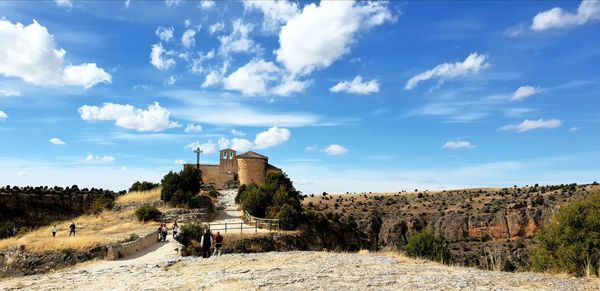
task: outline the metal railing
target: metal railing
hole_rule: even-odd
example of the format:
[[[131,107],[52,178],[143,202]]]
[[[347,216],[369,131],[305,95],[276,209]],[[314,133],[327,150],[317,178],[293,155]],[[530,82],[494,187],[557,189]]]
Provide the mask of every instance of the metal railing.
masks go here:
[[[279,219],[271,219],[259,218],[252,216],[245,211],[244,212],[244,216],[248,222],[218,223],[207,223],[209,231],[221,231],[224,233],[230,232],[231,233],[244,233],[244,230],[254,230],[255,233],[258,233],[258,229],[264,229],[270,231],[278,231],[280,228]]]

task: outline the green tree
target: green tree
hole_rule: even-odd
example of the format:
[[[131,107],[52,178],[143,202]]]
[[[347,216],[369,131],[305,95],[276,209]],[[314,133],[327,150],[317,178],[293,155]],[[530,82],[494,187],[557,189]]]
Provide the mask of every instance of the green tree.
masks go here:
[[[143,222],[147,221],[154,220],[160,217],[162,213],[154,206],[147,205],[143,205],[136,209],[135,214],[138,220]]]
[[[449,252],[447,248],[447,242],[442,238],[436,236],[432,227],[428,225],[426,228],[412,236],[404,247],[404,251],[408,256],[427,259],[444,263],[444,262],[448,261],[449,256]]]
[[[161,181],[162,186],[161,193],[161,200],[168,202],[170,201],[173,195],[177,190],[181,188],[180,183],[181,185],[180,180],[181,180],[179,174],[171,171],[169,173],[165,175]]]
[[[284,204],[280,209],[280,210],[277,216],[277,219],[279,219],[281,229],[287,230],[291,230],[296,228],[299,222],[299,213],[293,207],[288,204]]]
[[[244,193],[241,198],[240,203],[243,209],[247,211],[250,215],[258,217],[264,217],[266,209],[269,204],[269,200],[267,194],[262,191],[258,188],[253,187],[249,187]]]
[[[533,270],[548,272],[566,272],[578,276],[595,274],[599,275],[600,261],[600,192],[596,192],[584,198],[570,202],[558,211],[551,222],[536,235],[531,262]]]

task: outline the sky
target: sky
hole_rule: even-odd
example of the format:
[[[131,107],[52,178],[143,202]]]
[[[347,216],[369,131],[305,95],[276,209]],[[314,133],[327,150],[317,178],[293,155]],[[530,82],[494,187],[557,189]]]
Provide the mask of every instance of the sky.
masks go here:
[[[327,1],[210,1],[188,0],[144,1],[96,1],[58,0],[54,1],[0,1],[0,185],[72,185],[123,190],[139,179],[157,182],[169,171],[181,169],[183,163],[195,162],[194,148],[202,148],[202,163],[218,163],[218,150],[229,147],[241,152],[252,150],[268,156],[270,163],[283,169],[303,193],[385,192],[542,184],[600,182],[600,1],[403,1],[379,2]]]

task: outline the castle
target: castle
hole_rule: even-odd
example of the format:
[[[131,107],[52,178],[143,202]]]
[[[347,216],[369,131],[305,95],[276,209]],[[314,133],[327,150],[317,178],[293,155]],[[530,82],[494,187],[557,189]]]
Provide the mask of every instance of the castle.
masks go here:
[[[268,163],[268,157],[252,151],[249,151],[241,155],[237,155],[236,151],[231,149],[225,149],[220,151],[220,165],[200,164],[199,168],[202,172],[202,178],[204,183],[214,186],[217,189],[223,189],[237,186],[239,180],[239,185],[246,185],[252,183],[262,185],[267,174],[271,172],[281,172],[280,169]],[[184,167],[196,167],[196,164],[185,164]]]

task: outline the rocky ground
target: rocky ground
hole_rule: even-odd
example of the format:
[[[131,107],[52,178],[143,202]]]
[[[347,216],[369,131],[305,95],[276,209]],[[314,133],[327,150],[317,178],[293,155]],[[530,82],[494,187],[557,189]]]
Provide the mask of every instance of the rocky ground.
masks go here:
[[[600,286],[598,279],[570,278],[531,273],[511,273],[484,271],[471,268],[451,267],[429,262],[419,262],[388,254],[327,253],[323,252],[298,252],[247,254],[232,254],[206,259],[191,257],[179,258],[173,249],[177,244],[168,243],[141,256],[117,261],[92,263],[50,274],[30,276],[10,279],[0,282],[0,289],[5,290],[177,290],[257,290],[362,290],[367,289],[390,290],[440,289],[453,290],[599,290]]]

